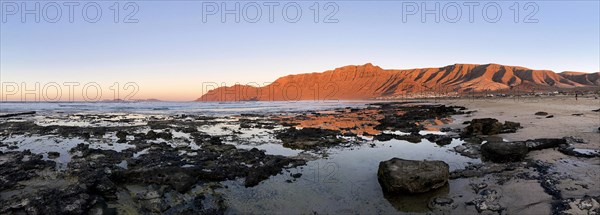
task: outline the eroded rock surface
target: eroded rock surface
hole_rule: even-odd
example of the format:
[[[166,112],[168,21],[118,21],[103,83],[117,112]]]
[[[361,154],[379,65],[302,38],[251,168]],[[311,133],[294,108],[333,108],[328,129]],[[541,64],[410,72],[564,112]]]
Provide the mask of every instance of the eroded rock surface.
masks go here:
[[[394,158],[390,160],[381,162],[377,173],[379,182],[384,191],[390,193],[421,193],[436,189],[447,184],[449,175],[449,165],[442,161],[424,161],[406,160],[398,158]]]

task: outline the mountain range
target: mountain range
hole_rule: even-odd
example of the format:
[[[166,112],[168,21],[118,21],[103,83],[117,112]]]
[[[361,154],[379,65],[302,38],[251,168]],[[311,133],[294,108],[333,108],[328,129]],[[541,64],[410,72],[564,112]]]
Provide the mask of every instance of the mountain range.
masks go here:
[[[558,73],[548,70],[535,70],[518,66],[510,66],[495,64],[456,64],[438,68],[409,69],[405,70],[386,69],[367,63],[368,64],[346,66],[323,72],[299,74],[284,76],[265,86],[257,86],[256,84],[246,85],[223,86],[210,90],[200,97],[196,101],[274,101],[297,100],[323,100],[334,99],[349,100],[387,98],[396,98],[406,96],[418,97],[435,95],[440,96],[485,92],[540,92],[579,88],[598,88],[600,84],[600,72],[593,73],[575,72],[567,71]]]

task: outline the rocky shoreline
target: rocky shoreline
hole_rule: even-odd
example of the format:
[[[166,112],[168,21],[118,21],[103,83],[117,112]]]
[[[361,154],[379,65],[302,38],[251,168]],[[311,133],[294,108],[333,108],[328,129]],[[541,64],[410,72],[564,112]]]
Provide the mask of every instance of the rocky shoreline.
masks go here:
[[[599,151],[579,147],[587,142],[576,137],[552,138],[537,138],[524,141],[508,141],[497,137],[498,134],[521,132],[522,123],[491,118],[473,118],[474,111],[462,106],[441,105],[412,101],[375,103],[360,108],[341,108],[327,111],[271,114],[248,114],[220,117],[194,115],[75,114],[57,113],[53,114],[19,115],[0,119],[0,214],[7,214],[180,214],[185,213],[218,214],[231,213],[227,195],[221,191],[228,189],[226,181],[239,181],[247,189],[255,187],[275,176],[284,178],[286,183],[292,183],[307,176],[293,171],[307,166],[307,162],[328,159],[330,149],[368,146],[380,147],[395,140],[407,144],[419,144],[423,141],[432,142],[445,153],[453,153],[483,162],[456,165],[433,184],[425,184],[423,188],[412,187],[407,191],[435,192],[423,201],[425,209],[411,211],[396,204],[398,196],[411,196],[403,189],[398,195],[385,194],[385,198],[401,212],[436,213],[515,213],[525,207],[516,201],[521,194],[506,191],[518,187],[539,187],[547,197],[530,206],[535,212],[600,214],[600,197],[597,193],[600,159]],[[553,151],[569,157],[559,164],[535,159],[530,155],[541,151]],[[279,154],[260,148],[267,145],[286,153]],[[417,175],[420,168],[401,173],[410,177]],[[472,118],[464,123],[455,122],[456,117]],[[574,173],[571,166],[581,169],[586,173]],[[391,174],[380,166],[381,175]],[[544,205],[550,205],[547,209],[534,209]],[[303,214],[311,211],[295,211]],[[379,183],[388,183],[380,178]]]

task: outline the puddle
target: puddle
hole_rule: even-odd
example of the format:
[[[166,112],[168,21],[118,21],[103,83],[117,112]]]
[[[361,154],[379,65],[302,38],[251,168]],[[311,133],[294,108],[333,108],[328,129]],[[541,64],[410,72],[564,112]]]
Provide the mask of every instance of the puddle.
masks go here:
[[[377,179],[377,171],[380,162],[391,159],[395,157],[414,160],[442,160],[449,164],[451,170],[462,168],[471,163],[480,163],[480,159],[472,159],[453,152],[453,148],[464,143],[456,138],[449,145],[441,146],[423,139],[421,143],[412,143],[402,140],[378,141],[369,136],[343,137],[349,143],[331,148],[312,151],[297,150],[284,147],[279,139],[274,138],[274,133],[283,128],[276,125],[274,129],[252,128],[240,128],[239,118],[215,118],[214,124],[198,126],[198,130],[212,136],[219,136],[224,143],[234,145],[238,148],[264,150],[266,154],[300,158],[308,160],[306,165],[287,170],[262,182],[255,187],[245,188],[243,179],[221,182],[225,186],[217,191],[222,193],[228,206],[227,214],[260,214],[266,211],[275,214],[287,214],[295,212],[311,212],[323,214],[347,214],[351,213],[380,214],[426,212],[426,204],[431,197],[448,194],[448,186],[433,193],[407,196],[384,196]],[[107,132],[103,137],[96,139],[65,138],[56,136],[11,136],[2,141],[10,146],[15,145],[19,151],[29,149],[34,153],[43,154],[44,159],[48,159],[47,153],[53,151],[59,152],[60,156],[54,159],[63,170],[71,158],[70,149],[81,143],[89,144],[90,148],[120,151],[136,147],[126,143],[117,143],[116,132]],[[62,120],[54,116],[41,119],[35,123],[43,125],[100,126],[144,125],[149,119],[158,116],[120,115],[96,118],[92,115],[82,117],[77,115]],[[146,141],[150,143],[165,143],[173,147],[188,146],[194,149],[199,149],[189,133],[175,131],[170,129],[173,138],[169,140],[159,139]],[[421,135],[431,134],[446,135],[443,131],[420,131]],[[134,153],[133,159],[150,152],[148,148]],[[115,166],[125,169],[129,168],[127,160],[123,160]],[[196,156],[195,152],[182,150],[178,153]],[[141,133],[146,133],[152,129],[145,127],[136,130]],[[408,133],[383,131],[399,135],[408,135]],[[155,133],[165,132],[165,129],[153,129]],[[126,140],[132,140],[133,136],[129,134]],[[9,148],[0,148],[3,152]],[[192,167],[184,164],[183,168]],[[170,117],[161,116],[165,119]]]
[[[0,151],[22,151],[29,150],[33,153],[43,155],[43,160],[52,160],[56,162],[56,169],[63,170],[71,160],[72,155],[69,151],[80,143],[88,144],[91,149],[113,150],[119,152],[131,148],[135,148],[135,146],[124,143],[117,143],[110,139],[83,140],[78,138],[65,138],[53,135],[38,136],[22,135],[14,135],[3,140],[3,142],[8,144],[11,146],[17,146],[14,148],[0,147]],[[59,152],[60,154],[58,157],[51,159],[47,156],[49,152]]]
[[[427,195],[417,196],[395,197],[388,200],[382,192],[377,179],[377,171],[379,162],[396,157],[405,159],[424,160],[443,160],[449,164],[451,170],[462,168],[470,163],[480,163],[480,160],[464,157],[448,150],[463,143],[459,140],[453,140],[451,144],[443,147],[437,145],[426,140],[418,144],[397,140],[391,140],[386,142],[372,141],[376,145],[372,148],[366,144],[345,148],[335,148],[326,150],[327,157],[307,162],[306,166],[295,168],[273,177],[252,188],[245,188],[241,181],[228,181],[223,183],[229,187],[221,190],[225,195],[228,206],[227,214],[252,213],[261,213],[265,211],[276,214],[285,214],[294,211],[312,211],[318,213],[332,214],[343,213],[359,213],[378,214],[397,213],[400,208],[404,212],[412,212],[419,211],[431,196]],[[292,173],[300,173],[303,175],[294,181]],[[417,208],[409,207],[411,204]],[[289,184],[287,180],[293,180]]]

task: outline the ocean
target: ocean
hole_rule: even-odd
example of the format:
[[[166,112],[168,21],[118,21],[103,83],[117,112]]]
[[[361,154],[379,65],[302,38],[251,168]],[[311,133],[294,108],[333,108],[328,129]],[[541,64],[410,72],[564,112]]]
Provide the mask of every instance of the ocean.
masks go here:
[[[54,112],[63,113],[124,113],[147,114],[163,114],[167,115],[180,114],[194,114],[212,116],[219,116],[243,114],[287,113],[324,110],[348,107],[362,107],[369,103],[377,102],[370,100],[362,101],[262,101],[232,102],[0,102],[0,114],[31,111],[43,113],[50,113]]]

